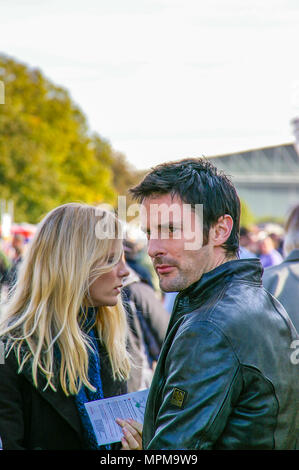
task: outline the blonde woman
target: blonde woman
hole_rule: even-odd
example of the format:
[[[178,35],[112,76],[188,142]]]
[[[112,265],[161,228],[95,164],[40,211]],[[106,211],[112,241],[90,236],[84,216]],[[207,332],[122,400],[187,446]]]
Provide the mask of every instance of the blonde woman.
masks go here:
[[[98,449],[83,403],[88,401],[126,393],[126,380],[129,375],[130,363],[126,348],[127,323],[120,296],[123,278],[129,274],[123,256],[123,248],[119,224],[113,215],[108,212],[100,211],[91,206],[73,203],[61,206],[50,212],[41,223],[21,265],[15,290],[1,315],[0,338],[4,341],[6,353],[5,363],[0,365],[0,433],[4,449]]]

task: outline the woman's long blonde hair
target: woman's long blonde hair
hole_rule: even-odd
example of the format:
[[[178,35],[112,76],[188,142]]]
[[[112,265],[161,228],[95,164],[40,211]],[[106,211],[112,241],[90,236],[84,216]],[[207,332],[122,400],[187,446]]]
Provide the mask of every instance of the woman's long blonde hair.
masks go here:
[[[101,274],[110,270],[119,260],[122,254],[122,241],[119,235],[120,226],[113,214],[88,205],[73,203],[60,206],[49,213],[42,221],[28,249],[19,271],[17,283],[2,315],[0,327],[0,337],[6,339],[8,351],[15,350],[20,372],[27,362],[31,365],[33,382],[37,386],[37,372],[41,372],[46,378],[46,385],[56,391],[55,377],[58,375],[61,386],[66,395],[77,393],[82,384],[92,389],[88,379],[88,348],[90,348],[88,337],[80,327],[79,312],[84,312],[90,303],[89,288],[93,280]],[[105,345],[110,359],[114,379],[127,379],[129,374],[130,362],[126,348],[127,328],[126,315],[120,299],[115,307],[99,307],[96,319],[96,325],[99,337]],[[54,343],[59,350],[60,361],[58,371],[54,351]]]

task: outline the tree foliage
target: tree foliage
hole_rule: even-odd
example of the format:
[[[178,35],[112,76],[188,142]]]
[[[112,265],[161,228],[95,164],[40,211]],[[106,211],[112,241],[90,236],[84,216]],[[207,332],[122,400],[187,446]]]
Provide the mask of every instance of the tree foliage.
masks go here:
[[[133,199],[129,193],[129,188],[131,188],[137,184],[144,177],[147,172],[146,170],[137,170],[128,162],[126,158],[123,154],[119,152],[115,152],[114,157],[111,163],[111,167],[113,176],[113,184],[119,194],[127,197],[127,205],[133,203]]]
[[[117,170],[117,158],[109,143],[96,134],[90,135],[84,114],[73,102],[67,90],[52,83],[37,69],[32,69],[4,55],[0,55],[0,80],[5,84],[5,104],[0,104],[0,198],[14,200],[16,221],[38,222],[44,214],[59,204],[73,201],[97,204],[104,202],[114,205],[117,198],[118,186],[125,171],[116,177],[113,172]]]
[[[248,228],[248,229],[256,222],[255,217],[253,213],[248,205],[245,201],[241,199],[240,201],[241,205],[240,224],[240,226]]]

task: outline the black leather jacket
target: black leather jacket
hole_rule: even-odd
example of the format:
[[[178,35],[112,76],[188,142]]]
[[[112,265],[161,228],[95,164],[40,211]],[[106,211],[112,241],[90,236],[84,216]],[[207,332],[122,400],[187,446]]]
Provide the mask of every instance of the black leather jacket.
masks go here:
[[[143,449],[294,449],[298,440],[299,422],[299,366],[291,358],[293,341],[298,339],[298,334],[281,304],[264,289],[261,282],[262,267],[258,259],[230,261],[205,274],[200,280],[183,291],[178,295],[152,383],[146,409],[143,432]]]

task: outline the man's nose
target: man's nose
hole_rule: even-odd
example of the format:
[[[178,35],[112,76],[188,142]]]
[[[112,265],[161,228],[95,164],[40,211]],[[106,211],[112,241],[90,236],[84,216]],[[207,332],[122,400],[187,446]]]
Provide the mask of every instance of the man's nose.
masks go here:
[[[154,239],[148,239],[148,253],[151,258],[155,258],[155,257],[164,255],[165,257],[166,251],[162,241],[159,239],[152,238]]]

